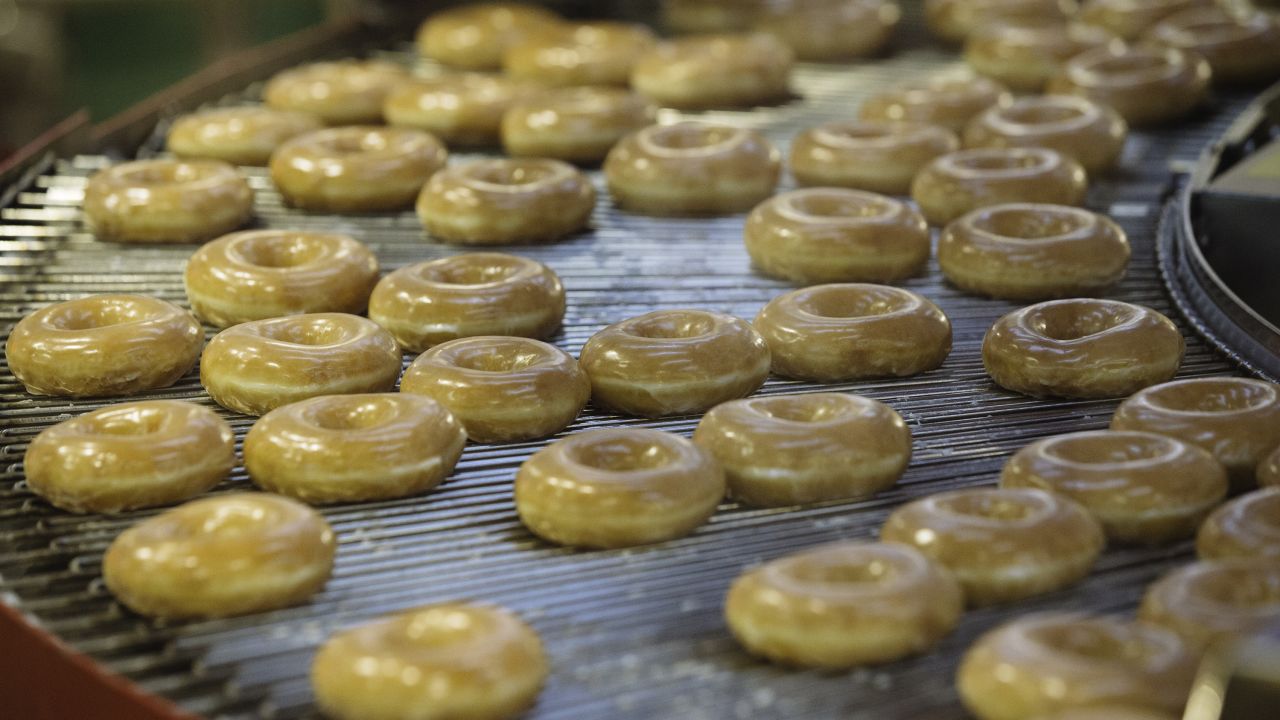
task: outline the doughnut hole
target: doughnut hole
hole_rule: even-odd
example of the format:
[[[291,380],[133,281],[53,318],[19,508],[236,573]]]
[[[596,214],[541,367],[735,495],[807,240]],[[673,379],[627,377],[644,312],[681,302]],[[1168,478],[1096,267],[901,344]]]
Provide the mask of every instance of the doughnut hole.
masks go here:
[[[1067,209],[1050,213],[1030,211],[1027,206],[1014,206],[990,208],[979,213],[972,221],[972,225],[975,229],[1003,238],[1019,240],[1042,240],[1063,237],[1086,228],[1092,220],[1086,212]]]
[[[1268,386],[1209,379],[1188,383],[1177,383],[1155,387],[1147,391],[1146,398],[1154,406],[1174,412],[1191,413],[1234,413],[1262,408],[1276,401],[1275,391]]]
[[[785,201],[790,210],[811,218],[830,219],[869,219],[890,215],[895,207],[886,199],[862,193],[830,191],[818,189],[799,191],[786,196]]]
[[[326,318],[290,318],[288,322],[266,324],[259,329],[263,337],[280,342],[308,346],[321,346],[338,345],[350,339],[350,332],[347,328]]]
[[[528,348],[522,344],[513,343],[507,347],[498,347],[491,344],[478,345],[470,344],[451,346],[446,353],[439,353],[440,357],[455,366],[463,369],[482,372],[502,374],[518,372],[539,364],[546,359],[544,354]],[[522,349],[513,351],[516,346]]]
[[[1134,82],[1147,78],[1163,76],[1174,73],[1176,69],[1165,53],[1153,49],[1137,48],[1128,51],[1123,55],[1104,55],[1095,60],[1084,65],[1086,71],[1105,76],[1117,83]]]
[[[1038,516],[1044,514],[1044,507],[1026,496],[1014,498],[1004,491],[994,490],[986,492],[971,492],[951,495],[936,501],[939,508],[952,514],[1000,523],[1018,523],[1032,521]]]
[[[452,285],[479,285],[500,282],[515,276],[521,269],[521,265],[513,260],[497,258],[489,258],[479,261],[456,257],[452,262],[436,264],[432,263],[422,267],[418,274],[423,281]]]
[[[1280,606],[1280,586],[1274,573],[1256,572],[1253,568],[1245,566],[1220,566],[1211,573],[1203,573],[1196,584],[1196,593],[1212,602],[1245,610]]]
[[[688,123],[658,127],[648,133],[648,141],[658,148],[675,151],[703,149],[715,147],[730,141],[741,132],[734,128]]]
[[[715,325],[714,319],[704,313],[690,312],[668,312],[638,320],[627,325],[624,330],[629,334],[641,338],[660,340],[689,340],[707,336],[713,332]]]
[[[331,402],[313,405],[306,418],[314,425],[322,429],[340,432],[362,430],[380,426],[394,419],[400,413],[397,404],[389,398],[367,398],[357,401],[336,399]]]
[[[828,396],[782,396],[751,401],[750,408],[755,412],[768,417],[796,423],[823,423],[844,416],[848,411],[847,405],[836,398]]]
[[[206,175],[199,167],[188,163],[166,163],[153,164],[147,163],[140,164],[123,172],[119,177],[129,183],[147,187],[161,186],[179,183],[193,182],[201,179]]]
[[[534,161],[503,160],[503,161],[480,163],[469,169],[468,175],[472,180],[491,185],[516,188],[541,182],[553,177],[558,168],[547,163]]]
[[[891,126],[885,124],[865,123],[833,123],[818,128],[818,134],[824,141],[840,144],[856,144],[860,141],[873,141],[891,137],[895,134]]]
[[[353,155],[386,150],[389,146],[388,139],[384,133],[376,131],[370,131],[349,130],[342,132],[336,132],[318,143],[322,148],[336,155]]]
[[[798,305],[801,310],[815,316],[824,318],[847,319],[884,315],[908,309],[912,301],[908,296],[882,288],[831,286],[812,290],[799,300]]]
[[[861,563],[844,563],[813,561],[793,563],[787,572],[794,580],[808,584],[842,587],[852,587],[883,584],[891,581],[899,575],[899,571],[892,563],[876,559]]]
[[[1022,125],[1055,125],[1073,122],[1086,117],[1086,113],[1080,108],[1063,104],[1052,104],[1051,98],[1046,98],[1034,104],[1019,104],[999,109],[998,114],[1000,118],[1007,122]]]
[[[1051,457],[1079,465],[1100,465],[1141,463],[1161,459],[1176,452],[1179,445],[1174,440],[1160,436],[1147,434],[1112,432],[1100,432],[1066,436],[1055,439],[1043,447],[1043,452]]]
[[[247,264],[265,268],[288,268],[304,266],[324,259],[329,253],[328,245],[314,237],[298,234],[283,233],[279,234],[257,235],[247,236],[235,244],[233,251]]]
[[[1048,152],[1026,149],[1015,151],[1000,149],[989,152],[981,151],[968,151],[944,157],[943,161],[962,172],[974,174],[998,175],[1007,174],[1018,174],[1045,169],[1051,164]]]
[[[85,308],[77,304],[67,304],[58,308],[46,318],[46,322],[56,330],[76,331],[91,330],[147,320],[153,316],[138,304],[119,300],[113,301],[96,303],[90,308]]]
[[[1031,635],[1033,640],[1055,651],[1073,656],[1081,662],[1132,664],[1141,664],[1149,651],[1140,643],[1126,642],[1104,628],[1094,624],[1064,624],[1060,625],[1045,625],[1035,628]]]
[[[1025,320],[1028,328],[1042,337],[1055,341],[1068,342],[1082,339],[1108,331],[1130,321],[1132,313],[1126,308],[1104,304],[1063,302],[1046,304],[1027,314]]]
[[[676,462],[677,456],[671,449],[644,439],[617,435],[602,439],[598,439],[588,443],[576,443],[566,449],[569,460],[595,470],[614,473],[642,472],[661,469]]]
[[[166,427],[171,416],[163,410],[153,407],[133,407],[89,417],[87,416],[80,419],[87,431],[93,434],[119,436],[144,436],[158,433]]]

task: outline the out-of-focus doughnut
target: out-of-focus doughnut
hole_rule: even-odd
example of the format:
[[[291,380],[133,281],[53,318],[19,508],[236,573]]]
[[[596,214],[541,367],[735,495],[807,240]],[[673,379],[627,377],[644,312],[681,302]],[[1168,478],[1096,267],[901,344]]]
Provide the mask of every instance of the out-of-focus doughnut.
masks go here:
[[[641,56],[632,68],[631,83],[636,91],[664,106],[686,109],[751,106],[782,101],[790,96],[789,79],[794,59],[792,50],[771,35],[753,32],[749,34],[695,35],[665,42]]]
[[[1015,91],[1040,92],[1067,60],[1087,50],[1107,45],[1114,37],[1104,29],[1051,17],[1025,17],[995,22],[975,29],[964,45],[964,57],[969,66],[978,73],[996,79]]]
[[[1143,598],[1138,614],[1140,620],[1165,627],[1180,635],[1192,651],[1204,651],[1214,644],[1236,640],[1261,631],[1280,620],[1280,557],[1254,557],[1200,561],[1186,565],[1167,573],[1149,587]]]
[[[919,81],[909,81],[898,84],[892,89],[871,96],[861,104],[858,115],[859,120],[881,122],[906,122],[939,125],[959,134],[974,116],[990,107],[1011,102],[1013,97],[1004,86],[990,79],[976,76],[968,72],[939,74]]]
[[[1228,83],[1272,82],[1280,73],[1280,22],[1272,15],[1259,10],[1238,8],[1230,10],[1209,3],[1202,7],[1187,10],[1167,17],[1150,29],[1145,38],[1158,44],[1193,52],[1206,60],[1212,69],[1212,77],[1215,82]]]
[[[452,8],[433,14],[420,26],[416,38],[419,54],[450,66],[472,70],[495,70],[500,69],[504,53],[512,46],[530,37],[560,31],[562,19],[548,9],[535,5],[512,3],[483,2]]]
[[[451,144],[474,146],[492,146],[498,144],[503,115],[517,103],[542,96],[533,84],[501,76],[466,73],[421,79],[400,84],[387,95],[385,112],[388,124],[427,131]]]
[[[905,194],[909,192],[911,181],[920,169],[939,156],[959,149],[959,143],[954,133],[941,126],[902,122],[867,121],[863,122],[833,122],[803,131],[791,143],[789,166],[799,185],[845,187],[887,194]]]
[[[1243,495],[1223,505],[1213,512],[1202,525],[1197,536],[1197,552],[1202,559],[1212,559],[1261,556],[1280,557],[1280,488],[1269,487]]]
[[[266,165],[272,152],[283,142],[297,135],[320,129],[323,125],[319,118],[309,113],[273,109],[256,106],[209,109],[182,116],[174,121],[166,137],[166,146],[169,151],[184,159],[205,159],[218,160],[237,165]]]
[[[1049,81],[1048,93],[1077,95],[1114,109],[1132,126],[1148,126],[1176,119],[1185,115],[1201,103],[1207,94],[1211,71],[1208,63],[1198,56],[1175,48],[1129,47],[1112,45],[1087,51],[1068,60],[1059,74]]]
[[[1263,487],[1280,487],[1280,446],[1276,446],[1278,447],[1266,457],[1257,467],[1256,474],[1258,484]]]
[[[662,22],[667,29],[675,33],[706,33],[745,30],[749,28],[753,17],[763,4],[763,0],[662,0],[660,5]]]
[[[502,145],[509,155],[521,157],[544,157],[579,163],[594,163],[602,161],[614,145],[625,136],[653,123],[656,113],[655,107],[640,96],[623,89],[581,87],[553,91],[515,103],[503,115],[501,126]]]
[[[978,208],[1005,203],[1024,202],[1070,205],[1082,205],[1087,187],[1085,170],[1074,160],[1047,148],[979,148],[959,151],[938,157],[919,172],[912,182],[911,194],[928,222],[940,226]]]
[[[949,43],[960,44],[976,29],[1002,20],[1043,17],[1064,19],[1072,15],[1077,9],[1076,0],[926,0],[924,4],[925,22],[930,31],[937,37]]]
[[[305,112],[318,117],[329,125],[377,124],[383,120],[383,103],[390,89],[410,78],[409,70],[396,62],[345,60],[343,61],[314,63],[286,70],[272,77],[263,89],[263,99],[267,106],[277,109]]]
[[[754,29],[773,35],[791,47],[798,59],[806,61],[835,61],[872,56],[883,50],[890,42],[901,16],[899,5],[889,0],[766,0],[754,19]]]
[[[561,31],[527,38],[511,46],[504,55],[503,66],[509,76],[528,80],[549,86],[581,86],[590,85],[629,86],[631,71],[638,58],[656,44],[655,36],[645,25],[598,21],[567,26]]]
[[[253,213],[253,193],[245,179],[230,164],[213,160],[180,161],[160,159],[122,163],[97,172],[89,180],[85,188],[83,205],[87,224],[99,240],[128,243],[179,243],[198,242],[227,233],[245,224]]]
[[[1127,40],[1135,40],[1147,30],[1168,16],[1192,8],[1212,6],[1214,0],[1085,0],[1075,18],[1081,22],[1102,27],[1118,37]]]
[[[1111,169],[1118,160],[1127,136],[1127,123],[1113,110],[1081,97],[1066,95],[1049,95],[1020,99],[1007,106],[997,106],[989,109],[970,122],[964,134],[965,147],[1046,147],[1073,158],[1090,174]]]

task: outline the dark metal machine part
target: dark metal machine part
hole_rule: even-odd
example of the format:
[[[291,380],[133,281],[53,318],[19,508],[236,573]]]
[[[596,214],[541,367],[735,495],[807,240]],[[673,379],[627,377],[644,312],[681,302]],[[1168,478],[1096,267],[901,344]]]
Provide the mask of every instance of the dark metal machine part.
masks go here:
[[[821,386],[772,378],[760,394],[850,390],[889,403],[905,417],[914,435],[914,460],[899,486],[870,500],[759,511],[726,503],[708,525],[687,538],[650,547],[610,552],[576,552],[541,543],[521,527],[511,504],[511,481],[520,462],[545,443],[468,447],[451,480],[425,497],[323,509],[341,540],[335,575],[324,591],[302,607],[232,619],[181,623],[154,623],[119,608],[99,580],[101,555],[115,534],[154,511],[111,517],[69,515],[36,499],[23,484],[22,454],[33,435],[56,422],[108,403],[32,397],[0,366],[0,598],[73,647],[190,711],[217,717],[315,717],[306,671],[315,648],[332,631],[418,604],[459,599],[499,602],[527,617],[544,639],[554,670],[532,718],[725,718],[738,717],[952,718],[964,715],[952,685],[961,653],[980,633],[1018,614],[1049,609],[1131,613],[1147,582],[1192,556],[1189,542],[1163,548],[1112,548],[1085,582],[1074,588],[1016,605],[971,611],[933,653],[882,667],[835,674],[788,670],[751,659],[731,640],[721,616],[722,598],[731,580],[745,567],[829,540],[873,538],[886,513],[908,500],[944,490],[992,484],[1007,455],[1039,437],[1106,426],[1116,401],[1041,401],[1000,391],[984,375],[980,339],[994,320],[1017,305],[964,295],[944,283],[934,261],[926,274],[902,284],[937,301],[955,325],[954,351],[942,368],[913,378]],[[741,240],[743,218],[655,219],[616,212],[603,191],[590,231],[553,245],[510,249],[549,264],[562,276],[568,293],[568,316],[554,343],[573,353],[602,325],[658,308],[701,307],[749,317],[790,286],[752,273]],[[99,292],[144,292],[185,305],[180,269],[193,247],[128,247],[96,242],[81,222],[80,202],[86,177],[109,161],[101,155],[57,159],[25,182],[0,211],[0,294],[5,327],[43,304]],[[1247,102],[1243,94],[1222,94],[1208,110],[1173,128],[1131,136],[1120,170],[1094,181],[1088,207],[1111,214],[1127,231],[1135,249],[1128,275],[1108,296],[1154,307],[1183,323],[1165,293],[1156,264],[1155,228],[1174,164],[1189,164]],[[847,67],[802,66],[794,82],[802,98],[778,108],[708,114],[706,118],[762,129],[784,149],[798,128],[852,115],[863,96],[954,63],[955,55],[916,42],[886,60]],[[374,247],[386,270],[463,250],[426,241],[413,214],[339,217],[285,208],[262,169],[248,169],[260,226],[347,232]],[[1240,369],[1190,331],[1182,376],[1237,373]],[[648,421],[610,416],[590,408],[566,433],[602,426],[647,426],[689,435],[698,417]],[[145,397],[186,398],[212,406],[193,373],[169,389]],[[224,412],[242,438],[252,419]],[[242,470],[218,491],[250,488]],[[163,124],[141,154],[154,152]]]

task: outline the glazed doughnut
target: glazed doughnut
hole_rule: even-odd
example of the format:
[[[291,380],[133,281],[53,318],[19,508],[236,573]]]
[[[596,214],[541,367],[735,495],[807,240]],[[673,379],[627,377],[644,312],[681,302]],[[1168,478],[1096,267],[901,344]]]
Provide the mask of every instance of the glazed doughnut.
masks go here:
[[[328,125],[378,124],[383,120],[383,103],[391,88],[410,78],[409,69],[396,63],[381,61],[344,60],[333,62],[320,62],[289,69],[275,75],[265,85],[262,96],[266,105],[271,108],[304,112],[320,118]]]
[[[595,189],[588,178],[570,164],[550,159],[504,159],[477,160],[448,168],[434,175],[422,190],[416,204],[418,216],[429,235],[446,242],[477,245],[550,242],[579,231],[586,226],[595,205]]]
[[[1039,303],[1010,313],[999,319],[983,338],[983,359],[985,368],[999,386],[1034,397],[1099,398],[1127,396],[1143,388],[1172,378],[1181,364],[1185,343],[1175,325],[1165,316],[1149,308],[1112,300],[1066,299]]]
[[[646,428],[612,428],[587,431],[556,441],[526,460],[516,475],[514,490],[516,506],[521,522],[537,536],[557,544],[590,548],[615,548],[654,543],[686,536],[709,519],[725,493],[724,473],[711,455],[685,438]]]
[[[925,23],[933,35],[949,43],[960,44],[976,29],[1002,20],[1045,17],[1065,19],[1076,11],[1077,3],[1073,0],[926,0],[924,4]]]
[[[447,257],[402,268],[386,276],[377,284],[369,301],[369,317],[392,333],[400,345],[411,352],[421,352],[434,345],[457,338],[486,335],[507,335],[537,338],[547,338],[561,326],[566,306],[564,289],[558,276],[547,266],[527,258],[497,253],[470,253]]]
[[[79,397],[98,397],[135,394],[145,390],[170,387],[194,366],[203,344],[203,331],[192,314],[168,302],[145,295],[106,295],[90,296],[46,306],[26,316],[13,327],[6,342],[5,352],[9,369],[31,394]]]
[[[1020,99],[1007,106],[997,106],[984,111],[967,126],[964,136],[965,147],[1047,147],[1076,160],[1089,173],[1094,174],[1114,167],[1119,158],[1127,136],[1127,124],[1114,110],[1080,97],[1065,95],[1057,96],[1051,95]]]
[[[507,75],[551,86],[575,86],[598,85],[625,87],[629,85],[631,70],[640,56],[657,44],[654,34],[644,25],[616,22],[593,22],[566,26],[562,32],[528,38],[510,47],[504,55],[503,66]]]
[[[1278,447],[1272,452],[1258,465],[1256,473],[1258,484],[1263,487],[1275,487],[1280,486],[1280,446],[1276,446]]]
[[[300,313],[329,312],[361,313],[366,309],[369,296],[378,280],[378,263],[374,254],[362,244],[346,235],[282,230],[257,230],[231,234],[203,246],[189,259],[184,272],[184,287],[193,311],[201,320],[217,327],[225,327],[243,322]]]
[[[736,639],[750,652],[787,665],[836,669],[887,662],[927,651],[955,627],[964,606],[959,585],[949,573],[910,546],[846,541],[825,545],[789,555],[744,572],[732,583],[725,602],[725,618]]]
[[[1084,431],[1039,440],[1021,449],[1007,462],[1000,476],[1001,488],[1037,488],[1066,496],[1086,507],[1100,521],[1109,538],[1115,541],[1153,545],[1192,536],[1200,523],[1224,498],[1228,489],[1225,472],[1207,452],[1175,439],[1144,432]]]
[[[900,20],[901,12],[897,4],[888,0],[767,0],[755,17],[755,30],[772,34],[791,48],[798,59],[806,61],[836,61],[873,56],[882,51],[889,43]]]
[[[1280,557],[1280,488],[1270,487],[1245,494],[1223,505],[1213,512],[1200,528],[1196,541],[1197,552],[1202,560],[1244,557]]]
[[[790,168],[799,185],[845,187],[887,194],[903,195],[909,192],[911,181],[918,171],[938,156],[958,150],[959,143],[953,132],[940,126],[915,123],[869,121],[865,122],[833,122],[803,131],[792,142],[790,154]]]
[[[685,109],[705,109],[721,107],[743,107],[781,102],[791,95],[789,80],[794,60],[792,50],[771,35],[761,33],[696,35],[664,42],[639,57],[632,69],[631,84],[637,92],[664,106]]]
[[[1125,232],[1106,216],[1082,209],[1048,204],[1015,203],[980,208],[947,225],[938,242],[938,259],[942,272],[952,284],[967,292],[1008,299],[1035,300],[1093,295],[1118,282],[1124,275],[1130,256],[1130,248]]]
[[[749,214],[744,231],[745,246],[756,268],[769,275],[801,283],[840,281],[867,281],[890,282],[917,275],[924,267],[931,251],[928,226],[923,217],[907,204],[885,196],[841,188],[809,188],[777,195],[760,204]]]
[[[1280,73],[1280,21],[1268,13],[1252,9],[1235,12],[1210,4],[1191,9],[1169,16],[1154,26],[1147,34],[1148,39],[1158,44],[1193,52],[1206,60],[1212,69],[1214,82],[1231,83],[1272,82]]]
[[[663,25],[674,33],[703,33],[745,30],[750,27],[751,20],[762,4],[762,0],[662,0],[660,8]]]
[[[270,160],[270,175],[277,188],[288,203],[304,209],[337,212],[369,212],[401,209],[410,206],[427,180],[445,165],[447,154],[444,146],[430,134],[412,129],[356,126],[323,130],[293,138],[279,147]]]
[[[324,125],[316,116],[303,112],[271,109],[258,106],[209,109],[182,116],[175,120],[167,133],[166,146],[169,151],[183,159],[208,159],[222,161],[237,165],[266,165],[272,152],[283,142],[297,135],[320,129]]]
[[[200,379],[207,392],[221,406],[250,415],[260,415],[277,407],[317,396],[391,391],[401,370],[401,352],[392,335],[370,320],[356,316],[338,313],[316,313],[248,322],[233,326],[217,334],[206,347],[200,361]]]
[[[78,513],[116,513],[126,510],[164,505],[190,498],[211,488],[226,478],[235,464],[234,438],[229,425],[210,410],[181,400],[158,400],[111,405],[47,427],[32,440],[24,456],[24,471],[29,488],[57,508]]]
[[[698,413],[726,401],[747,396],[763,385],[770,368],[770,351],[764,339],[746,321],[724,314],[700,310],[666,310],[647,313],[609,326],[593,335],[581,349],[580,364],[591,380],[593,400],[599,407],[624,414],[652,417]]]
[[[939,125],[959,134],[974,116],[991,106],[1011,103],[1012,96],[1007,89],[995,81],[966,72],[939,74],[923,80],[900,83],[893,89],[873,95],[861,104],[858,115],[859,120],[875,122],[906,122]]]
[[[738,400],[719,404],[705,415],[694,432],[693,441],[711,453],[725,470],[730,497],[754,506],[775,507],[873,495],[894,485],[906,469],[911,455],[911,433],[901,418],[891,407],[862,396],[836,393],[812,394]]]
[[[1147,30],[1168,16],[1193,8],[1212,6],[1212,0],[1086,0],[1075,18],[1080,22],[1101,27],[1123,40],[1135,40]]]
[[[103,577],[107,587],[123,605],[142,615],[164,618],[227,617],[265,611],[299,604],[321,589],[331,574],[336,544],[333,531],[321,515],[307,506],[283,497],[261,493],[234,493],[189,502],[138,523],[116,537],[103,557]]]
[[[257,420],[244,439],[244,465],[252,481],[262,489],[313,504],[391,499],[423,493],[442,483],[458,461],[467,438],[461,423],[445,408],[431,399],[414,395],[382,394],[354,394],[316,397],[276,408]]]
[[[1209,65],[1201,57],[1173,48],[1109,46],[1088,51],[1068,60],[1060,73],[1050,81],[1046,92],[1085,97],[1101,105],[1110,106],[1132,126],[1147,126],[1177,119],[1187,114],[1205,99],[1211,74]]]
[[[544,157],[579,163],[599,163],[621,138],[651,124],[656,116],[656,108],[638,95],[619,88],[592,88],[582,87],[550,92],[514,104],[503,115],[501,125],[502,145],[509,156]]]
[[[615,202],[625,209],[660,215],[737,213],[751,208],[772,194],[777,184],[781,169],[780,153],[769,141],[755,131],[717,125],[683,122],[672,125],[654,125],[632,134],[619,141],[609,153],[604,164],[605,179]]]
[[[471,440],[484,443],[517,442],[554,435],[574,421],[590,397],[590,382],[573,357],[555,346],[528,338],[483,336],[453,340],[436,346],[420,355],[407,369],[401,383],[401,392],[430,397],[452,412],[461,422]]]
[[[535,86],[528,83],[500,76],[467,73],[416,80],[400,84],[388,95],[384,109],[389,124],[427,131],[451,144],[475,146],[492,146],[498,144],[502,117],[516,103],[541,97]]]
[[[1011,20],[1004,20],[976,28],[966,41],[964,48],[964,60],[977,73],[996,79],[1015,91],[1038,92],[1057,74],[1068,59],[1088,50],[1105,46],[1115,38],[1102,28],[1052,17],[1028,17]]]
[[[432,15],[419,28],[416,39],[419,54],[443,64],[470,70],[498,70],[501,66],[504,53],[513,45],[530,37],[560,31],[561,17],[542,7],[516,3],[472,3],[467,6],[448,9]]]
[[[538,634],[512,613],[495,606],[455,603],[424,606],[335,634],[323,644],[311,666],[311,683],[317,703],[327,717],[337,720],[449,720],[457,718],[497,719],[515,717],[534,704],[549,670]]]
[[[1022,720],[1077,708],[1110,704],[1176,714],[1181,712],[1195,676],[1196,662],[1177,635],[1163,628],[1109,617],[1059,613],[1036,613],[1016,618],[983,635],[965,654],[956,677],[962,703],[980,720]]]
[[[780,376],[822,382],[833,382],[876,377],[903,377],[938,368],[950,353],[952,336],[950,321],[933,302],[911,291],[885,286],[862,284],[829,284],[803,288],[774,298],[758,313],[753,325],[764,338],[772,354],[772,371]]]
[[[1143,598],[1138,614],[1139,620],[1166,628],[1178,634],[1192,651],[1201,652],[1216,644],[1253,635],[1280,621],[1280,557],[1256,557],[1201,561],[1186,565],[1167,573],[1149,587]]]
[[[1256,487],[1256,470],[1268,453],[1280,443],[1280,384],[1246,378],[1218,377],[1180,380],[1145,389],[1126,399],[1116,410],[1111,423],[1112,429],[1148,431],[1177,438],[1208,451],[1226,468],[1235,489],[1240,490]]]
[[[83,204],[86,223],[99,240],[128,243],[181,243],[198,242],[227,233],[245,224],[253,214],[253,193],[245,179],[231,165],[215,160],[182,161],[168,160],[146,160],[119,164],[95,173],[85,187]]]
[[[912,183],[911,194],[929,223],[942,226],[977,208],[1013,202],[1027,202],[1077,206],[1083,203],[1087,186],[1085,171],[1075,160],[1047,148],[979,148],[954,152],[935,159],[916,175]]]

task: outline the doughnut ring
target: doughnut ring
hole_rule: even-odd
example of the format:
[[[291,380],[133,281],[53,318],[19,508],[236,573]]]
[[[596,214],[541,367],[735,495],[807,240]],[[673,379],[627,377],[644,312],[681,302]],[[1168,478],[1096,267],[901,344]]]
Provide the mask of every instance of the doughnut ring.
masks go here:
[[[836,61],[874,56],[888,45],[900,20],[901,12],[897,4],[889,0],[775,0],[763,3],[754,20],[755,29],[772,34],[791,48],[798,59],[806,61]]]
[[[1139,620],[1166,628],[1178,634],[1192,651],[1203,651],[1218,643],[1251,636],[1280,620],[1280,557],[1255,557],[1201,561],[1183,566],[1166,574],[1148,588],[1138,613]]]
[[[1101,27],[1122,39],[1128,41],[1136,40],[1147,30],[1168,16],[1191,8],[1204,7],[1211,4],[1211,0],[1087,0],[1076,17],[1080,22]]]
[[[323,128],[323,123],[314,115],[298,111],[278,110],[256,106],[208,109],[179,117],[170,127],[166,140],[167,149],[181,158],[218,160],[237,165],[265,166],[272,152],[283,142],[295,136]]]
[[[597,163],[603,160],[614,145],[628,134],[651,124],[656,116],[656,108],[640,96],[625,89],[583,87],[561,89],[515,103],[503,115],[501,123],[502,144],[508,155],[520,157],[544,157],[579,163]]]
[[[383,119],[383,101],[393,87],[410,78],[409,69],[396,63],[383,61],[344,60],[333,62],[321,62],[304,65],[278,73],[267,82],[263,90],[263,100],[268,107],[280,110],[301,111],[317,117],[329,125],[379,124]]]
[[[926,25],[933,35],[946,42],[954,44],[963,43],[977,28],[986,26],[994,22],[1027,18],[1050,17],[1064,20],[1077,9],[1075,0],[925,0],[924,7]]]
[[[1107,46],[1084,52],[1066,62],[1061,72],[1050,81],[1047,92],[1057,95],[1077,95],[1112,108],[1132,126],[1148,126],[1176,119],[1186,115],[1205,99],[1211,75],[1210,65],[1199,56],[1173,48]]]
[[[845,187],[887,194],[903,195],[909,192],[911,181],[917,172],[935,158],[959,149],[959,143],[953,132],[941,126],[902,122],[867,121],[863,122],[833,122],[803,131],[792,142],[790,154],[790,168],[798,183],[804,186]]]
[[[599,21],[569,25],[561,32],[528,38],[510,47],[503,57],[503,67],[508,76],[531,81],[547,86],[628,86],[632,69],[639,57],[656,45],[655,35],[646,26],[639,24]]]
[[[1280,25],[1275,18],[1262,11],[1254,10],[1235,13],[1209,3],[1168,16],[1148,31],[1147,39],[1158,44],[1193,52],[1208,61],[1215,82],[1236,83],[1271,82],[1280,72]]]
[[[907,122],[942,126],[959,134],[974,116],[992,106],[1011,103],[1013,98],[1006,87],[992,80],[966,73],[942,73],[919,81],[909,81],[898,85],[893,89],[876,94],[864,101],[859,110],[858,117],[861,121],[880,122]]]
[[[683,34],[720,32],[745,30],[749,28],[751,19],[761,4],[761,0],[737,0],[730,2],[723,0],[662,0],[660,4],[662,25],[671,32]]]
[[[388,95],[384,109],[389,124],[426,131],[451,144],[474,146],[489,146],[497,144],[502,118],[509,108],[522,101],[539,97],[535,85],[501,76],[467,73],[414,80],[399,85]]]
[[[997,106],[984,111],[967,126],[964,138],[966,147],[1047,147],[1076,160],[1088,173],[1093,174],[1112,168],[1119,158],[1127,136],[1127,124],[1114,110],[1080,97],[1067,95],[1022,98],[1007,106]]]
[[[1201,526],[1196,539],[1197,552],[1201,559],[1209,560],[1242,557],[1280,557],[1280,488],[1270,487],[1248,493],[1232,500],[1216,509]]]
[[[707,109],[721,107],[743,107],[779,102],[790,97],[789,79],[794,61],[793,51],[772,35],[761,33],[696,35],[667,41],[640,56],[634,64],[631,75],[631,84],[636,91],[663,106],[684,109]]]
[[[446,65],[471,70],[496,70],[501,68],[503,55],[513,45],[529,37],[549,32],[558,32],[562,21],[558,15],[540,6],[518,3],[483,2],[454,8],[433,14],[420,26],[415,40],[420,54]]]
[[[975,29],[964,45],[963,58],[975,72],[993,78],[1015,91],[1033,93],[1042,91],[1048,81],[1058,73],[1067,60],[1088,50],[1105,46],[1115,38],[1109,32],[1096,26],[1067,21],[1060,17],[1040,16],[1001,20]]]
[[[161,159],[122,163],[97,172],[89,179],[84,192],[84,214],[89,228],[99,240],[127,243],[187,243],[198,242],[227,233],[245,224],[253,214],[253,193],[245,179],[231,165],[215,160],[178,161]]]
[[[965,214],[981,207],[1014,202],[1027,202],[1077,206],[1083,203],[1087,186],[1085,170],[1074,160],[1047,148],[980,148],[959,151],[939,157],[926,166],[913,180],[911,194],[926,219],[932,224],[943,226]]]

